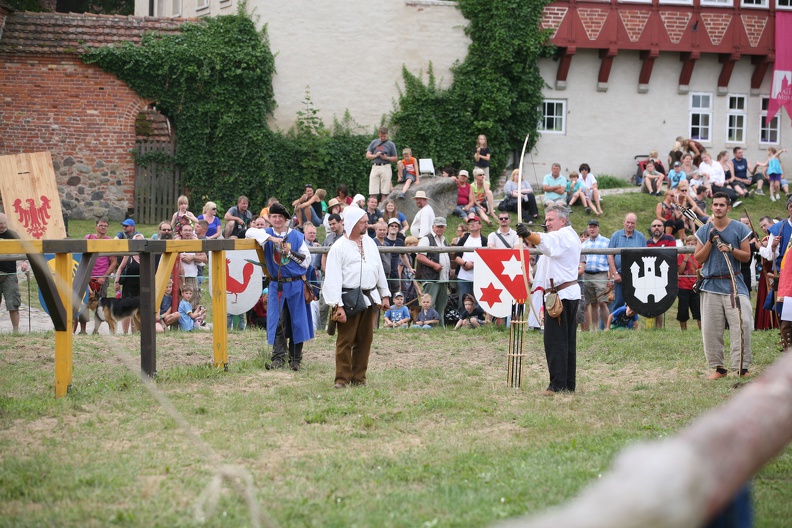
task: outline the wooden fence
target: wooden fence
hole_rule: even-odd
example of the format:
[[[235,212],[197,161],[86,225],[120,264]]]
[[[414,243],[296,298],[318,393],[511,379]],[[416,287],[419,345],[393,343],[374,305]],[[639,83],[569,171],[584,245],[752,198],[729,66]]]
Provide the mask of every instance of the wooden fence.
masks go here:
[[[181,181],[180,167],[172,163],[154,160],[150,158],[135,165],[134,207],[134,217],[136,222],[147,224],[157,224],[164,220],[169,220],[176,209],[177,198],[183,193],[183,187]],[[136,157],[150,155],[158,152],[172,159],[176,151],[175,141],[142,141],[136,143]]]

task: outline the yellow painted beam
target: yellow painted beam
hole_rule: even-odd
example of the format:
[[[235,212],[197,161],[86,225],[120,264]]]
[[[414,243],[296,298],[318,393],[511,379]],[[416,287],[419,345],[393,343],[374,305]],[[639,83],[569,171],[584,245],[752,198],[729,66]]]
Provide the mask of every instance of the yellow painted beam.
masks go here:
[[[228,362],[227,333],[227,316],[226,273],[226,259],[224,250],[211,252],[212,293],[213,313],[213,332],[214,354],[214,364],[216,368],[221,367],[227,368]]]
[[[122,253],[129,252],[129,241],[126,239],[97,240],[89,239],[86,243],[88,253]]]
[[[204,241],[195,239],[193,240],[168,240],[166,243],[166,251],[171,252],[203,252],[203,247]]]
[[[15,254],[38,253],[42,252],[42,240],[19,240],[5,239],[0,241],[0,254]]]
[[[73,335],[72,328],[73,322],[72,297],[72,286],[73,262],[71,253],[63,253],[55,255],[55,282],[62,302],[65,307],[66,331],[55,331],[55,389],[56,397],[62,397],[67,394],[72,384],[73,358]]]
[[[171,277],[171,273],[175,264],[177,263],[179,257],[179,253],[164,253],[161,257],[155,278],[155,306],[158,314],[162,300],[164,296],[164,292]]]
[[[234,242],[234,250],[251,250],[256,248],[261,247],[255,239],[236,239]]]

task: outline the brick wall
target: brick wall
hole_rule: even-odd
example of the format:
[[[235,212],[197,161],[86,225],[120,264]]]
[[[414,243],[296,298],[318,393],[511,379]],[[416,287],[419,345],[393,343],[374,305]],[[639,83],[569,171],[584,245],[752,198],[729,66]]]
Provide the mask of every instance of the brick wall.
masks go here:
[[[135,144],[135,117],[147,104],[123,82],[94,66],[85,65],[75,55],[23,54],[0,53],[0,154],[51,151],[64,213],[75,219],[90,218],[106,215],[115,220],[122,219],[133,203],[134,179],[134,164],[131,152]]]

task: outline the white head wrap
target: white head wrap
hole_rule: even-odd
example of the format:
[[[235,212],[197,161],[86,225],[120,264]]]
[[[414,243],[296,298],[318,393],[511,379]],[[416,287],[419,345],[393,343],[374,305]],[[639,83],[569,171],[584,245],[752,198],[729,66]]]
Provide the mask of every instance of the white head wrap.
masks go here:
[[[359,203],[358,202],[360,201],[364,201],[365,203],[365,198],[364,196],[360,194],[356,194],[353,198],[351,206],[360,207]]]
[[[364,210],[357,207],[348,207],[345,209],[344,220],[344,230],[348,237],[352,230],[357,223],[366,213]]]

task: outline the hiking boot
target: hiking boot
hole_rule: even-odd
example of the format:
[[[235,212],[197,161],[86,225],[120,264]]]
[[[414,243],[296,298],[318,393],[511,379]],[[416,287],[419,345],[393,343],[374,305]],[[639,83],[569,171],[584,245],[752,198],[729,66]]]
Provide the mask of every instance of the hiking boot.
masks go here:
[[[301,366],[302,365],[298,362],[291,362],[290,364],[290,368],[291,370],[296,372],[300,370]]]
[[[273,370],[280,369],[284,368],[284,364],[283,360],[279,359],[275,359],[269,364],[264,367],[268,370]]]

